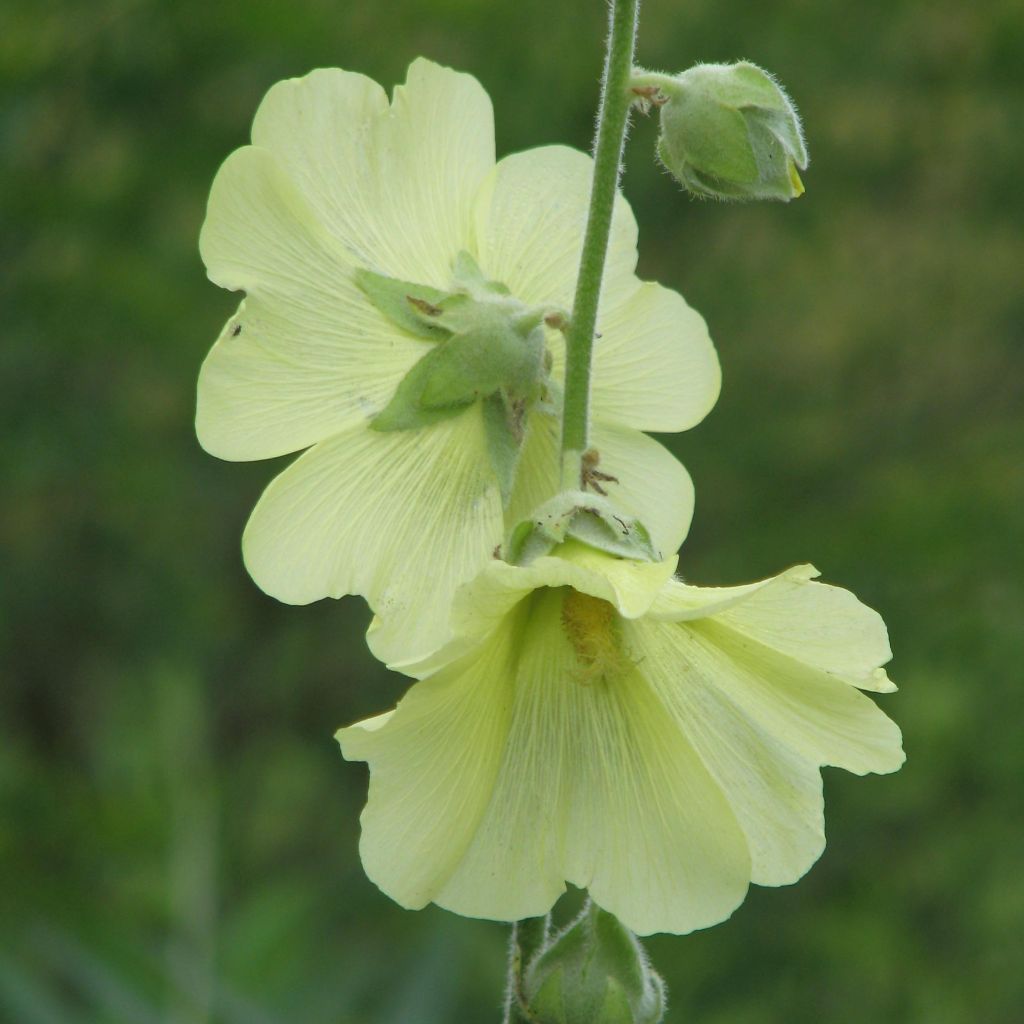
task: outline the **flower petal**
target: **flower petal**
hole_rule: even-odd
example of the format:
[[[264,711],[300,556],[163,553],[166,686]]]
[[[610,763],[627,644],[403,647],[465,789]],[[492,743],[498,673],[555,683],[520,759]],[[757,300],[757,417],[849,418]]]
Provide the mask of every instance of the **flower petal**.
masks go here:
[[[417,910],[436,898],[456,872],[490,799],[508,729],[512,695],[507,685],[513,644],[519,633],[509,621],[472,660],[453,663],[442,672],[412,687],[395,710],[338,731],[337,737],[347,760],[368,760],[371,768],[369,799],[362,816],[361,857],[370,880],[403,906]]]
[[[674,573],[677,562],[675,556],[659,563],[616,558],[572,539],[559,546],[556,555],[540,557],[526,566],[517,566],[498,559],[491,559],[476,577],[458,589],[453,602],[450,621],[453,640],[426,657],[390,663],[389,667],[418,678],[426,677],[477,645],[493,631],[520,601],[536,589],[569,587],[608,602],[626,619],[643,616]]]
[[[662,592],[652,606],[651,613],[653,617],[670,621],[686,621],[709,617],[742,602],[758,591],[771,585],[782,578],[808,581],[820,575],[816,568],[806,564],[791,568],[781,575],[749,584],[724,587],[709,587],[689,585],[678,579]]]
[[[652,610],[653,615],[677,621],[712,616],[740,635],[867,691],[891,692],[896,689],[880,667],[892,658],[886,626],[877,612],[860,602],[849,590],[812,581],[819,573],[811,566],[797,566],[776,577],[745,586],[722,588],[691,587],[676,581],[660,595]]]
[[[508,920],[545,914],[568,881],[588,888],[596,901],[641,935],[660,930],[682,933],[723,920],[744,897],[751,866],[743,835],[719,788],[651,690],[637,673],[585,686],[561,625],[562,590],[543,589],[528,599],[505,621],[516,624],[510,641],[506,626],[460,663],[461,682],[453,684],[447,671],[416,685],[384,727],[345,748],[346,756],[367,757],[372,771],[395,777],[403,760],[410,765],[402,786],[373,790],[364,820],[364,862],[371,877],[402,903],[410,897],[395,881],[417,873],[429,875],[431,894],[420,889],[415,906],[426,898],[463,915]],[[404,707],[415,692],[438,705],[428,724],[403,717]],[[456,709],[467,725],[456,738],[436,739],[436,725]],[[453,835],[453,841],[419,842],[414,823],[399,834],[401,822],[430,822],[433,836]],[[487,808],[480,812],[482,785],[493,786]],[[444,709],[440,705],[449,686],[459,687]],[[391,745],[387,733],[400,727],[405,733]],[[460,820],[452,820],[453,809],[468,809]],[[519,658],[505,660],[508,643]],[[508,738],[497,743],[498,722]],[[387,831],[378,823],[396,821]]]
[[[729,697],[687,660],[690,651],[681,625],[648,620],[624,625],[624,634],[633,656],[637,658],[645,675],[724,792],[746,836],[752,862],[752,882],[764,885],[788,885],[801,877],[819,857],[825,846],[821,773],[817,763],[800,756],[742,711]]]
[[[476,574],[500,540],[502,528],[500,500],[487,457],[479,406],[452,419],[420,431],[383,433],[356,426],[310,449],[272,482],[256,506],[242,539],[246,565],[259,587],[288,604],[304,604],[324,597],[360,593],[387,620],[376,627],[374,651],[389,660],[425,653],[446,637],[451,596],[458,585]]]
[[[588,212],[593,162],[588,155],[565,146],[546,146],[505,157],[500,161],[482,187],[475,209],[475,256],[486,277],[504,283],[517,298],[529,305],[571,308]],[[619,194],[615,203],[601,302],[611,305],[635,291],[639,283],[634,276],[638,228],[628,203]]]
[[[670,432],[688,429],[701,421],[716,403],[721,387],[721,370],[703,318],[687,304],[680,294],[654,283],[645,283],[625,301],[608,305],[599,320],[593,360],[592,408],[595,421],[612,422],[645,430]]]
[[[716,618],[734,631],[778,652],[796,658],[802,663],[864,689],[889,692],[896,689],[879,668],[892,658],[887,629],[880,615],[862,603],[848,590],[794,576],[783,576],[724,611]]]
[[[491,803],[456,875],[438,896],[438,904],[467,915],[513,919],[545,913],[565,880],[589,889],[595,901],[640,934],[662,931],[683,933],[724,920],[743,898],[749,878],[750,865],[743,836],[720,790],[638,673],[585,686],[579,679],[579,669],[561,626],[562,591],[543,590],[532,598],[515,684],[511,728]]]
[[[226,459],[258,459],[293,452],[375,414],[384,406],[404,372],[421,356],[427,345],[396,330],[366,300],[353,283],[348,258],[327,233],[270,153],[248,146],[229,156],[214,181],[199,245],[211,279],[223,287],[249,293],[204,362],[198,385],[196,427],[201,444],[213,454]]]
[[[453,261],[470,237],[473,204],[481,182],[494,166],[493,112],[489,98],[476,79],[420,58],[409,67],[406,85],[397,87],[390,108],[382,89],[366,77],[335,69],[322,69],[272,87],[261,105],[253,125],[253,143],[273,152],[302,191],[319,219],[356,262],[394,277],[442,287],[450,285]]]
[[[696,588],[672,581],[642,622],[625,624],[629,640],[661,696],[728,797],[749,840],[755,883],[783,885],[799,879],[820,854],[824,841],[819,765],[832,764],[860,774],[895,771],[904,761],[899,728],[854,687],[881,689],[886,676],[878,666],[891,656],[882,620],[847,591],[813,582],[813,566],[799,566],[778,577],[750,585],[730,588]]]
[[[618,482],[605,485],[609,495],[623,510],[637,517],[646,525],[656,549],[665,557],[677,552],[688,532],[694,512],[694,487],[687,470],[662,444],[639,431],[602,422],[595,419],[591,431],[591,444],[600,452],[600,469],[616,477]]]
[[[755,883],[785,885],[801,877],[819,855],[824,843],[819,765],[831,764],[859,773],[895,771],[904,761],[899,728],[854,687],[881,689],[885,677],[879,665],[891,656],[883,621],[847,591],[813,582],[814,567],[801,566],[773,579],[742,587],[701,589],[671,582],[643,622],[625,624],[631,643],[663,699],[730,800],[750,843]]]
[[[679,660],[699,679],[719,690],[763,730],[798,755],[819,765],[834,765],[858,774],[893,772],[905,761],[899,729],[874,703],[846,681],[814,665],[812,660],[805,663],[796,652],[780,652],[732,627],[725,614],[676,623]],[[794,616],[794,629],[799,631],[798,618]],[[798,614],[805,609],[795,606]]]
[[[663,556],[674,554],[687,534],[694,510],[694,487],[685,467],[660,443],[634,429],[594,420],[591,430],[591,443],[600,453],[600,469],[616,477],[618,482],[605,484],[610,499],[626,513],[637,517],[646,525],[655,547]],[[531,515],[534,509],[557,493],[559,426],[553,417],[538,412],[531,417],[528,434],[520,460],[516,483],[506,515],[508,529]]]

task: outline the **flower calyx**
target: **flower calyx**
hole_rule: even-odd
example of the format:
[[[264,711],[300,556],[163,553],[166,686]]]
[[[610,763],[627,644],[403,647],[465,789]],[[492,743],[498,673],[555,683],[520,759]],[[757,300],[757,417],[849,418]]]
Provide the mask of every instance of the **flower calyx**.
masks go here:
[[[589,901],[579,917],[542,947],[523,970],[517,992],[526,1019],[542,1024],[656,1024],[664,1018],[665,994],[663,981],[651,967],[644,951],[633,934],[612,915]]]
[[[724,200],[792,200],[805,191],[798,172],[809,164],[799,116],[785,91],[769,73],[747,61],[730,64],[699,64],[676,76],[636,70],[630,82],[635,103],[644,111],[655,105],[660,113],[659,158],[674,177],[692,194]]]
[[[546,395],[550,359],[545,349],[543,324],[562,324],[565,314],[559,310],[528,307],[514,298],[503,284],[487,280],[469,253],[461,252],[455,261],[452,291],[398,280],[367,270],[357,270],[355,281],[368,300],[396,327],[434,345],[406,373],[388,404],[369,423],[377,431],[417,430],[459,415],[477,401],[481,401],[490,457],[505,503],[509,499],[524,435],[526,415],[534,402]]]
[[[513,564],[528,565],[537,558],[551,554],[559,545],[574,540],[618,557],[644,561],[661,561],[661,555],[655,548],[647,529],[638,518],[624,513],[605,495],[567,489],[537,508],[529,518],[518,523],[511,532],[503,552],[505,560]]]

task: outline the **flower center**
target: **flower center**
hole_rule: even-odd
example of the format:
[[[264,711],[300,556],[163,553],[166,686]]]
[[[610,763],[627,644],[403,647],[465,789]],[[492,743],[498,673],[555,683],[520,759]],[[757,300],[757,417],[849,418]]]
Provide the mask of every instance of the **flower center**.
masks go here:
[[[577,681],[585,685],[601,681],[608,681],[622,675],[632,663],[623,650],[618,613],[609,602],[567,587],[563,595],[561,618],[562,627],[574,651],[579,669]]]

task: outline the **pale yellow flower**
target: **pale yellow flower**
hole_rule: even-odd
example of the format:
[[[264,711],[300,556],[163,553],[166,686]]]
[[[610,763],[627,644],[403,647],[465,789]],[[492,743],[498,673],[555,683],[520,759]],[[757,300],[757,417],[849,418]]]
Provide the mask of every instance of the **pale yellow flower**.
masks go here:
[[[370,795],[362,820],[361,856],[369,877],[401,905],[417,909],[430,901],[465,915],[512,921],[546,913],[569,882],[588,889],[596,902],[638,933],[691,931],[724,920],[743,899],[749,883],[779,886],[798,880],[821,854],[825,843],[820,765],[834,765],[858,774],[894,772],[904,760],[899,729],[862,692],[895,690],[881,667],[891,656],[884,622],[847,591],[812,581],[817,571],[805,565],[747,587],[697,588],[672,578],[676,560],[648,564],[623,560],[571,543],[523,568],[495,561],[457,595],[454,612],[455,640],[443,651],[403,670],[420,678],[394,710],[338,732],[344,756],[370,762]]]
[[[256,113],[251,144],[230,155],[216,177],[201,238],[201,253],[214,283],[247,294],[203,365],[198,388],[197,432],[204,448],[221,458],[252,461],[309,449],[270,484],[253,512],[242,541],[246,565],[261,589],[286,602],[299,604],[350,593],[362,594],[387,620],[374,637],[375,648],[388,659],[431,649],[443,635],[451,594],[489,559],[511,525],[556,491],[557,407],[537,405],[530,415],[515,489],[505,510],[486,448],[480,401],[456,416],[422,429],[385,432],[368,427],[431,344],[384,317],[356,283],[364,271],[445,291],[452,288],[455,260],[467,252],[488,279],[506,285],[513,298],[530,307],[571,307],[593,167],[588,155],[553,145],[495,160],[491,103],[476,79],[418,59],[391,103],[376,82],[333,68],[274,85]],[[637,226],[624,199],[616,207],[598,327],[592,394],[592,438],[606,470],[619,478],[611,493],[624,512],[642,516],[660,550],[674,552],[688,530],[693,496],[688,474],[665,449],[640,431],[678,431],[698,423],[717,398],[720,370],[703,321],[676,293],[635,277]],[[547,329],[553,382],[562,379],[562,335]]]

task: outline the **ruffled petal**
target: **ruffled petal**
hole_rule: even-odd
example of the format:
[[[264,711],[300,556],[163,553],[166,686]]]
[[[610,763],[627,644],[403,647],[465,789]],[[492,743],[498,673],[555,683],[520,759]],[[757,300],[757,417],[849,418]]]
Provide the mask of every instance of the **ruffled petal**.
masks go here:
[[[889,658],[887,634],[880,618],[847,591],[813,582],[814,567],[802,566],[769,580],[747,586],[731,588],[695,588],[673,581],[652,605],[649,622],[674,622],[678,660],[707,686],[715,688],[765,732],[799,756],[818,765],[836,765],[858,774],[895,772],[904,762],[900,730],[859,688],[882,689],[879,662]]]
[[[402,375],[423,353],[427,344],[401,334],[365,298],[354,285],[348,257],[328,234],[270,153],[248,146],[232,154],[217,172],[199,245],[211,279],[223,287],[249,293],[236,315],[230,320],[203,365],[198,385],[196,427],[201,444],[215,456],[238,460],[265,458],[296,451],[377,413],[389,399]]]
[[[721,387],[721,370],[703,318],[677,293],[654,283],[645,283],[625,301],[609,306],[599,319],[598,330],[601,336],[595,341],[592,377],[592,414],[595,421],[616,423],[644,430],[670,432],[688,429],[700,422],[716,403]]]
[[[679,627],[691,638],[689,653],[691,663],[768,732],[802,756],[821,765],[834,765],[858,774],[895,772],[905,761],[900,730],[870,699],[843,680],[750,640],[715,619],[701,619]]]
[[[363,827],[376,833],[364,839],[364,853],[375,851],[367,872],[393,897],[408,901],[408,892],[391,881],[415,874],[419,858],[431,859],[429,895],[421,888],[414,906],[425,898],[466,916],[513,920],[546,913],[568,881],[588,888],[596,901],[641,935],[660,930],[681,933],[722,921],[742,901],[751,871],[744,836],[719,787],[640,674],[626,669],[619,678],[585,682],[561,625],[563,590],[543,589],[521,603],[505,622],[513,622],[512,650],[520,652],[501,670],[506,633],[499,632],[458,664],[463,678],[445,713],[438,709],[430,721],[439,722],[454,710],[480,727],[461,730],[459,740],[436,741],[433,728],[408,725],[402,741],[388,746],[387,732],[400,725],[404,701],[394,717],[345,754],[369,759],[372,773],[394,774],[403,758],[415,766],[389,794],[396,808],[383,808],[384,790],[376,790],[378,807],[368,806]],[[436,818],[454,808],[468,808],[463,821],[445,819],[455,839],[436,853],[393,828],[386,835],[375,823],[387,820],[431,823],[434,835],[446,835]],[[440,701],[445,688],[428,689],[436,676],[410,690]],[[496,772],[493,758],[498,722],[507,733]],[[480,787],[491,785],[490,799],[481,814]],[[472,838],[466,843],[467,823],[472,822]],[[382,884],[386,857],[389,881]]]
[[[418,678],[428,676],[476,646],[494,630],[520,601],[536,589],[568,587],[608,602],[625,618],[637,618],[645,614],[674,573],[678,559],[673,557],[661,562],[648,562],[617,558],[578,542],[568,541],[558,547],[557,554],[538,558],[526,566],[513,565],[499,559],[490,560],[476,577],[459,588],[453,601],[450,621],[452,640],[425,657],[390,663],[389,667]]]
[[[694,510],[694,487],[685,467],[660,443],[634,429],[594,420],[591,430],[591,443],[600,453],[600,469],[616,477],[619,482],[606,484],[609,498],[626,513],[636,516],[646,525],[656,549],[664,556],[675,554],[688,532]],[[513,492],[505,517],[509,528],[529,516],[541,504],[557,492],[559,425],[553,417],[538,412],[531,418]]]
[[[303,604],[328,596],[362,594],[385,621],[377,626],[374,648],[380,658],[399,659],[432,650],[447,636],[449,605],[456,587],[476,574],[502,538],[501,503],[487,457],[479,406],[452,419],[420,431],[383,433],[358,426],[315,446],[276,478],[259,501],[242,537],[246,567],[265,592],[287,603]]]
[[[721,588],[695,587],[676,582],[660,594],[652,609],[652,615],[678,621],[712,616],[741,636],[865,690],[890,693],[896,689],[881,667],[892,658],[886,626],[878,613],[858,600],[849,590],[812,581],[819,571],[806,565],[793,568],[776,577],[744,586]]]
[[[453,262],[470,238],[473,204],[482,181],[494,166],[493,112],[489,98],[475,78],[419,58],[409,68],[406,85],[397,87],[390,108],[381,87],[363,76],[335,69],[322,69],[272,87],[261,105],[253,126],[253,143],[272,151],[301,190],[319,219],[355,262],[394,277],[444,288],[450,284]]]
[[[904,761],[899,728],[855,688],[891,689],[879,664],[891,658],[885,626],[879,616],[847,591],[813,582],[817,570],[803,565],[773,579],[742,587],[701,589],[671,581],[642,620],[624,623],[623,629],[633,656],[726,794],[746,834],[753,863],[752,881],[768,885],[789,884],[803,875],[822,852],[824,839],[820,765],[835,765],[858,773],[895,771]],[[674,601],[675,616],[664,613]]]
[[[692,662],[684,625],[647,620],[624,625],[625,640],[641,669],[724,792],[744,832],[752,860],[752,881],[762,885],[788,885],[801,877],[820,856],[825,844],[821,774],[817,763],[800,755],[753,720]]]
[[[486,277],[507,284],[512,294],[528,305],[572,307],[588,210],[594,161],[586,154],[564,146],[543,146],[501,159],[480,190],[475,213],[475,255]],[[637,257],[637,224],[628,203],[619,195],[615,203],[601,302],[610,306],[624,300],[640,285],[634,275]]]
[[[489,802],[507,736],[511,709],[510,668],[517,631],[508,621],[471,660],[456,662],[426,681],[415,684],[394,711],[340,730],[337,735],[346,759],[368,761],[371,768],[369,799],[362,816],[361,858],[369,879],[403,906],[417,910],[436,898],[458,869]]]

